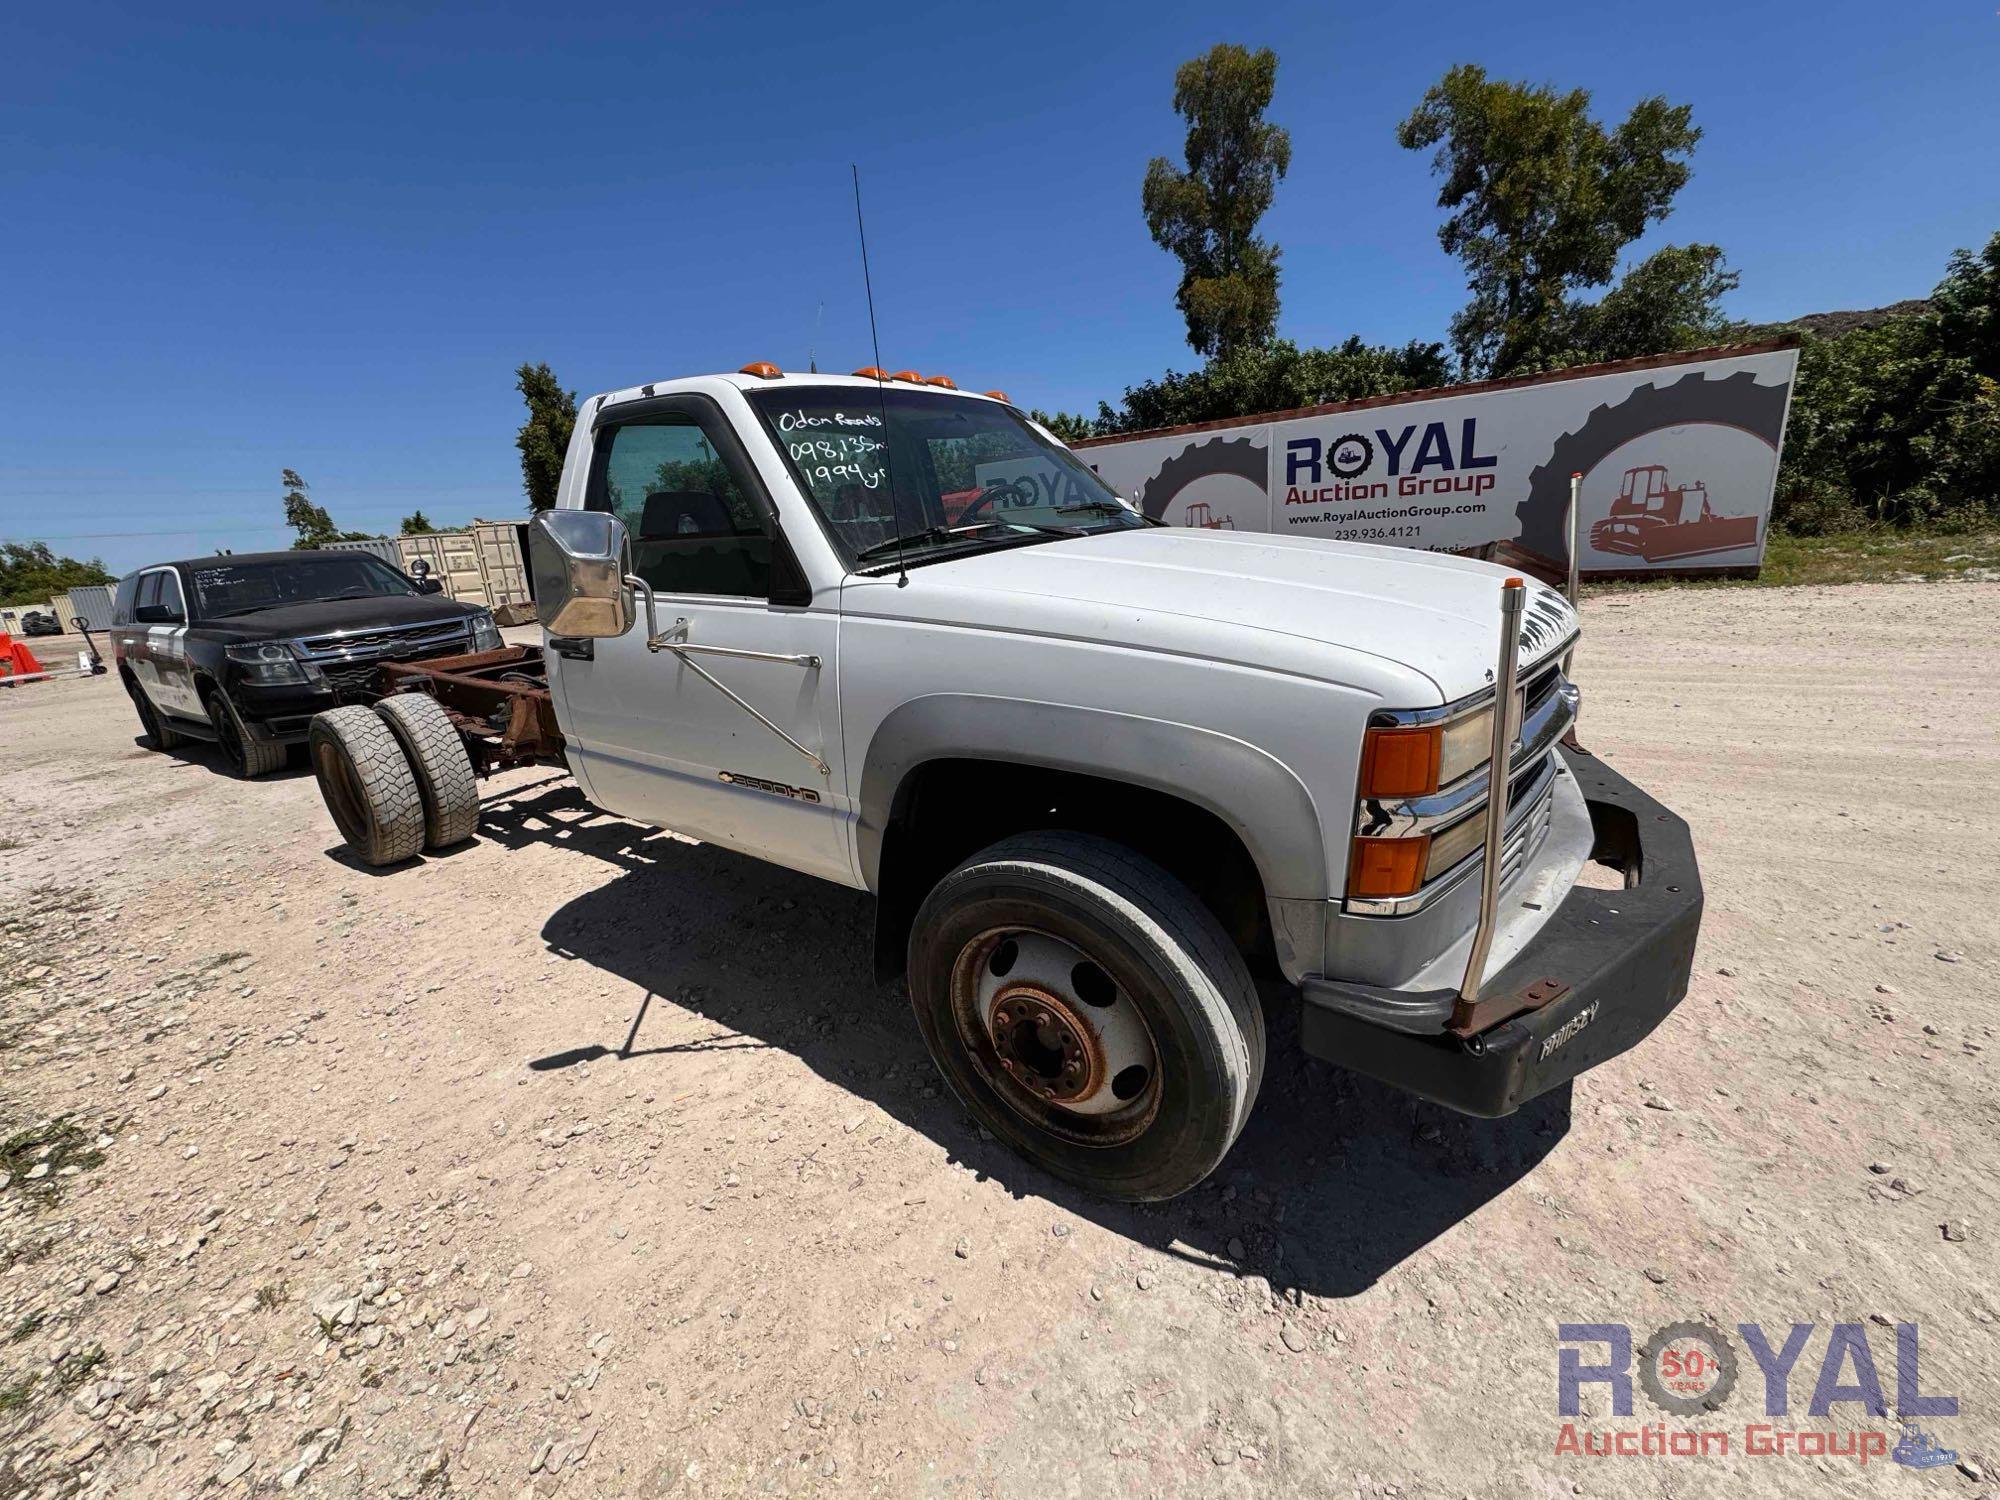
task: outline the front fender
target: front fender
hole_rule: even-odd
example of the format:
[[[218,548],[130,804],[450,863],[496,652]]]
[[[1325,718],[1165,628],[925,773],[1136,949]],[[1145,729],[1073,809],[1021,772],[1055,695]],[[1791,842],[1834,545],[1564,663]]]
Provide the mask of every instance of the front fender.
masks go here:
[[[857,834],[859,862],[868,889],[878,890],[883,845],[898,788],[911,770],[928,761],[950,758],[982,759],[1038,766],[1133,784],[1183,799],[1212,813],[1236,832],[1256,865],[1269,901],[1323,901],[1329,895],[1320,820],[1306,786],[1283,763],[1255,745],[1210,729],[1089,707],[969,694],[937,694],[909,700],[883,718],[867,748],[859,790]]]

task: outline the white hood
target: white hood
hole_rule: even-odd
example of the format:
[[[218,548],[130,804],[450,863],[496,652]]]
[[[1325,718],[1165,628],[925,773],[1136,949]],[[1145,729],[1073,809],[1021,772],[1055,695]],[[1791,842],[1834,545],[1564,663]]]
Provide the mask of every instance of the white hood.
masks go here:
[[[1396,707],[1422,707],[1463,697],[1489,684],[1497,643],[1502,566],[1444,554],[1308,538],[1174,528],[1146,528],[1006,549],[911,570],[907,589],[893,579],[849,580],[842,608],[863,613],[1090,640],[1126,648],[1171,651],[1368,687]],[[1522,665],[1543,660],[1575,630],[1575,614],[1560,593],[1529,579]]]

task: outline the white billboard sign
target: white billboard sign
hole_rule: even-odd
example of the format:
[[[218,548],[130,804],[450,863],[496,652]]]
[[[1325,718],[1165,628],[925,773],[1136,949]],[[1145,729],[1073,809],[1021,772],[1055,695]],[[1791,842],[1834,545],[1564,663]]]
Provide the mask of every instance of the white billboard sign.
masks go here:
[[[1747,346],[1317,408],[1298,413],[1076,444],[1076,453],[1116,490],[1171,524],[1316,536],[1461,552],[1505,542],[1554,566],[1567,566],[1565,525],[1571,473],[1581,473],[1580,570],[1585,573],[1755,568],[1761,560],[1797,356],[1795,347]]]

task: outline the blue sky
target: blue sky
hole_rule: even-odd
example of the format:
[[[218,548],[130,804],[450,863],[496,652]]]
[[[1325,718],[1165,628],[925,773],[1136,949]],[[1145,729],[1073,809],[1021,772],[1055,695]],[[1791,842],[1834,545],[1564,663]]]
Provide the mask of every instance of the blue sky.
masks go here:
[[[1706,134],[1672,219],[1636,249],[1689,239],[1721,243],[1744,280],[1729,310],[1753,320],[1923,295],[1951,252],[2000,230],[2000,19],[1993,0],[1893,5],[1212,5],[663,6],[107,6],[83,0],[0,15],[0,538],[39,537],[122,570],[165,555],[284,544],[278,471],[297,467],[343,527],[387,531],[418,505],[440,524],[521,512],[512,368],[543,359],[581,393],[760,360],[844,370],[870,361],[847,165],[862,168],[885,359],[1047,407],[1090,409],[1131,382],[1192,361],[1172,299],[1178,268],[1146,235],[1137,200],[1147,158],[1180,153],[1172,70],[1219,39],[1274,47],[1282,58],[1272,117],[1292,130],[1294,161],[1265,229],[1283,247],[1283,334],[1307,342],[1440,338],[1465,289],[1436,242],[1435,190],[1424,157],[1395,147],[1393,127],[1449,64],[1591,90],[1606,116],[1655,91],[1691,105]]]

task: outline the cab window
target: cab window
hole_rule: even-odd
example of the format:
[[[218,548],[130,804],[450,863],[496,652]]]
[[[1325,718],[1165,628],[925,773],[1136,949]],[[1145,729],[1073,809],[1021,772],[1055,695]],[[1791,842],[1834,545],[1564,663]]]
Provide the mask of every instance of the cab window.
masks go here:
[[[585,508],[611,512],[624,522],[631,540],[635,573],[663,593],[765,598],[770,591],[771,543],[758,508],[696,417],[670,412],[603,428],[597,432]]]

